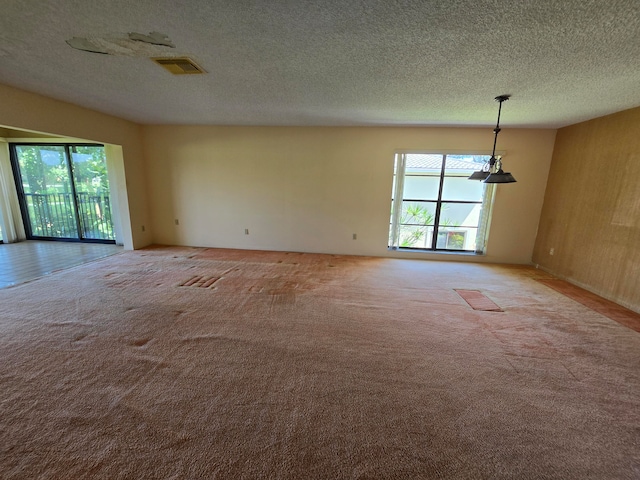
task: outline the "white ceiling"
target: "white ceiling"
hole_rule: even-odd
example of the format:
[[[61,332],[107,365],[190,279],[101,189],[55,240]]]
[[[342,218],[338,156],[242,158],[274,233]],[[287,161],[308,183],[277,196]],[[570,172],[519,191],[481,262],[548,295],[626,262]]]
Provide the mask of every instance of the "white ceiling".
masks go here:
[[[503,126],[560,127],[640,105],[640,0],[182,0],[2,0],[0,15],[0,82],[145,124],[307,125],[490,125],[495,123],[498,104],[492,100],[499,94],[513,94],[502,109]],[[210,73],[203,75],[174,76],[150,60],[150,56],[173,56],[188,55]],[[104,55],[74,49],[65,42],[76,36],[111,46],[116,55]],[[129,33],[161,32],[176,48],[128,40]]]

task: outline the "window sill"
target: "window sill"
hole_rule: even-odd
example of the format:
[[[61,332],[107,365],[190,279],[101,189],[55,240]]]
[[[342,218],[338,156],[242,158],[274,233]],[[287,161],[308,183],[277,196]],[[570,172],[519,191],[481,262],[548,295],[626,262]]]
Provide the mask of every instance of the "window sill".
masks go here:
[[[393,248],[392,247],[388,248],[388,252],[414,253],[419,254],[426,254],[445,255],[464,256],[473,257],[484,256],[484,253],[478,253],[474,251],[452,251],[423,249],[407,248]]]

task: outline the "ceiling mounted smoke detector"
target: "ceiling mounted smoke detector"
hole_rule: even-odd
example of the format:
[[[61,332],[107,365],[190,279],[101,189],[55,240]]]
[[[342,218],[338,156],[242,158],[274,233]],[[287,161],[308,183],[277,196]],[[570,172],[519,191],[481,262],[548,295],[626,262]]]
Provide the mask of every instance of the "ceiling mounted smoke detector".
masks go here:
[[[207,72],[192,60],[186,57],[179,57],[177,58],[152,58],[152,60],[166,69],[173,74],[177,75],[190,74],[202,74]]]

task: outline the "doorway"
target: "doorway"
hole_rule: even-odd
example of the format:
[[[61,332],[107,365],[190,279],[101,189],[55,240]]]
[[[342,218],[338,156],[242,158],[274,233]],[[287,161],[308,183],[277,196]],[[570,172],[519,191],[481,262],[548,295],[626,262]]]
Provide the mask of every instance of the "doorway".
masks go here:
[[[28,239],[45,240],[61,240],[106,243],[115,243],[115,237],[109,192],[106,158],[103,144],[12,144],[10,149],[12,163],[21,210]]]

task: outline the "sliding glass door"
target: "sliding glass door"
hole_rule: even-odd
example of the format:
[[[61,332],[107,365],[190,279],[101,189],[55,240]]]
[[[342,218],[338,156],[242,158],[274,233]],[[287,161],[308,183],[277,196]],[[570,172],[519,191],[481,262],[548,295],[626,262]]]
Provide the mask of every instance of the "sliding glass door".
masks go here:
[[[59,239],[114,243],[115,239],[109,196],[109,187],[104,149],[101,145],[58,144],[54,145],[13,144],[11,150],[13,166],[20,203],[28,238],[37,239]]]

